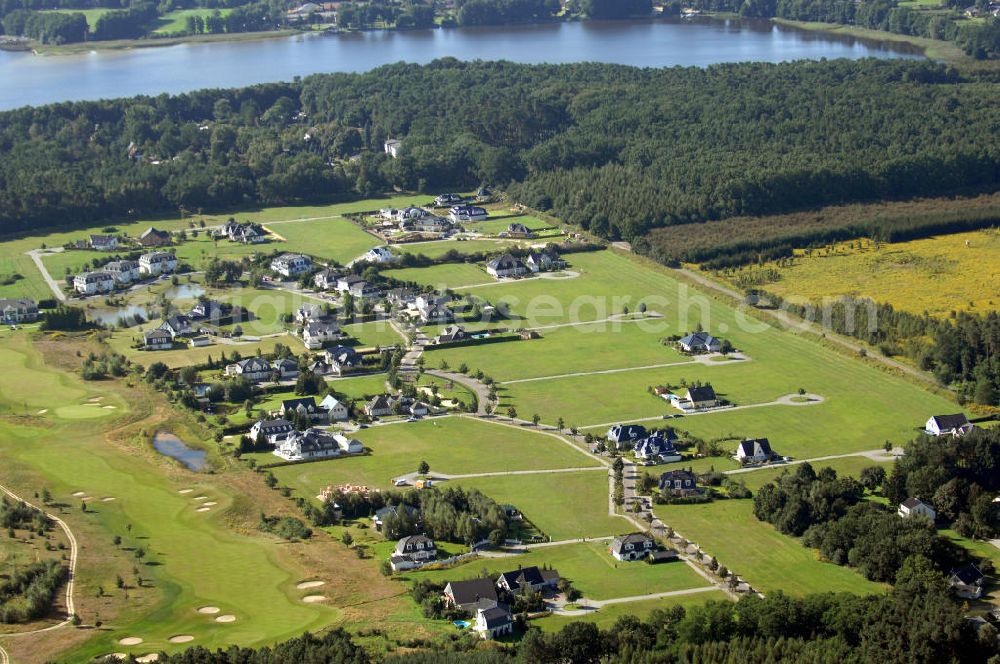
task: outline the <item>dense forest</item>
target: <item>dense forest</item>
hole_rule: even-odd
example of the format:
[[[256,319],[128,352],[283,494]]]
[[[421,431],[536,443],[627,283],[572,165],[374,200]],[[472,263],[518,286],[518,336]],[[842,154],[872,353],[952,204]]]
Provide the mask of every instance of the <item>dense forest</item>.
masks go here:
[[[914,558],[903,564],[892,592],[881,596],[825,593],[795,598],[776,593],[763,598],[748,596],[737,602],[713,601],[686,609],[678,606],[653,610],[645,621],[626,615],[605,630],[585,622],[575,622],[552,634],[530,627],[518,644],[485,643],[473,636],[456,633],[432,643],[418,638],[402,644],[404,652],[390,652],[377,660],[367,654],[346,632],[337,629],[320,636],[307,634],[279,645],[256,650],[236,647],[214,652],[198,647],[159,659],[167,664],[289,664],[307,662],[338,664],[367,664],[375,660],[391,664],[563,664],[670,664],[688,662],[728,664],[760,664],[777,661],[797,661],[818,664],[923,664],[984,662],[997,653],[996,630],[988,624],[978,632],[952,597],[942,577],[922,559]]]
[[[762,215],[837,203],[911,197],[993,188],[1000,179],[1000,145],[982,139],[994,131],[998,84],[986,74],[966,74],[931,62],[891,61],[757,63],[651,70],[596,64],[533,66],[504,63],[462,63],[448,59],[425,65],[392,65],[364,74],[317,75],[300,81],[234,90],[205,90],[183,95],[60,104],[0,113],[0,230],[9,233],[66,224],[189,210],[344,200],[397,188],[429,192],[488,183],[507,187],[513,198],[610,238],[636,239],[654,228],[740,215]],[[392,159],[380,148],[387,137],[404,140],[399,159]]]

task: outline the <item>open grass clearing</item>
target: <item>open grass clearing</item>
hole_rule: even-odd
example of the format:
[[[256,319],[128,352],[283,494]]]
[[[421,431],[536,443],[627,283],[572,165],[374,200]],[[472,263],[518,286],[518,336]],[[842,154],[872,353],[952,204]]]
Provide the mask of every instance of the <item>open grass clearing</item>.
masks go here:
[[[548,566],[558,570],[561,576],[570,580],[586,599],[603,600],[702,587],[709,584],[681,560],[652,566],[642,561],[621,562],[614,559],[608,552],[610,541],[600,541],[541,548],[514,557],[477,559],[459,567],[445,570],[408,573],[415,579],[428,578],[439,582],[475,577],[485,568],[491,574],[529,566]]]
[[[820,561],[816,552],[803,546],[800,541],[777,532],[770,524],[759,521],[753,516],[752,500],[722,500],[702,505],[659,505],[654,508],[656,516],[683,536],[696,543],[755,588],[767,593],[781,590],[789,594],[799,596],[814,592],[836,592],[877,593],[884,589],[881,585],[868,581],[851,569]]]
[[[101,17],[109,12],[114,10],[110,8],[93,8],[89,9],[64,9],[42,10],[42,13],[83,14],[86,18],[89,30],[93,30],[97,22]]]
[[[430,285],[440,290],[492,282],[494,280],[481,266],[464,263],[450,263],[421,268],[398,268],[384,271],[384,275],[406,282],[415,282],[422,285]]]
[[[644,620],[652,611],[677,606],[688,608],[699,606],[708,601],[726,601],[727,597],[721,590],[666,598],[610,605],[583,616],[564,616],[552,615],[533,621],[532,625],[550,633],[559,631],[572,622],[586,622],[593,623],[602,629],[609,629],[620,618],[624,616],[635,616]]]
[[[205,9],[180,9],[171,11],[164,14],[157,19],[155,23],[155,28],[151,31],[155,34],[169,34],[187,31],[188,28],[187,23],[187,17],[199,17],[204,20],[212,16],[216,10],[224,17],[228,15],[232,10],[227,8],[215,9]]]
[[[491,239],[478,239],[476,240],[446,240],[410,243],[402,243],[393,245],[393,250],[399,253],[407,253],[417,255],[421,254],[431,258],[438,258],[452,250],[464,255],[479,253],[500,254],[512,247],[522,246],[526,243],[520,241]]]
[[[324,486],[348,483],[361,484],[378,488],[389,488],[394,477],[416,472],[421,461],[428,461],[432,477],[436,471],[450,475],[586,467],[599,467],[596,462],[552,437],[517,428],[501,426],[465,417],[426,418],[420,422],[374,426],[351,434],[372,450],[371,455],[321,461],[277,467],[273,471],[281,483],[292,488],[299,495],[313,499]],[[277,456],[263,454],[251,456],[261,463],[280,461]],[[552,480],[553,474],[541,475],[548,483],[562,482],[563,474],[559,473],[559,480]],[[606,473],[596,471],[591,473],[607,485]]]
[[[881,466],[889,473],[892,467],[892,462],[877,462],[865,457],[858,456],[812,462],[811,464],[816,471],[829,467],[836,471],[839,477],[851,477],[858,478],[863,469],[874,466]],[[797,466],[779,466],[758,470],[751,472],[735,474],[731,476],[734,480],[742,481],[753,491],[781,476],[785,472],[795,474]]]
[[[332,218],[274,224],[269,230],[284,238],[283,250],[300,252],[342,264],[359,257],[373,247],[382,244],[379,240],[345,218]]]
[[[405,344],[405,340],[396,331],[388,321],[383,319],[375,321],[346,325],[342,327],[342,331],[358,341],[362,347],[381,347]]]
[[[538,231],[554,229],[555,224],[530,215],[518,215],[493,218],[478,222],[465,222],[462,227],[469,232],[475,232],[490,235],[496,235],[507,230],[511,224],[522,224],[532,231]]]

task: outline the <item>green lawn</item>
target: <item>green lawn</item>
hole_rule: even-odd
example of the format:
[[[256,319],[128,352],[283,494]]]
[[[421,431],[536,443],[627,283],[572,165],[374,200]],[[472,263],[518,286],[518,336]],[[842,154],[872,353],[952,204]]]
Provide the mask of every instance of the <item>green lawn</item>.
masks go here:
[[[702,505],[658,505],[654,511],[658,517],[682,536],[694,541],[706,552],[750,583],[753,587],[766,593],[780,590],[798,596],[814,592],[850,592],[863,593],[880,592],[883,586],[866,580],[851,569],[819,561],[816,552],[803,546],[799,540],[778,533],[770,524],[759,521],[752,514],[752,500],[724,500]]]
[[[428,284],[440,289],[453,288],[489,283],[495,280],[481,267],[474,264],[458,263],[432,266],[427,268],[400,268],[384,271],[385,275],[405,282],[412,281],[421,284]],[[488,292],[482,296],[489,298]]]
[[[682,561],[653,565],[642,562],[618,562],[608,552],[609,541],[601,541],[542,548],[515,557],[478,559],[457,568],[408,574],[414,579],[428,578],[438,582],[477,577],[484,568],[491,574],[529,566],[548,566],[558,570],[561,576],[569,579],[586,599],[601,600],[702,587],[709,584]]]
[[[447,240],[410,243],[402,243],[393,245],[394,249],[400,253],[422,254],[430,258],[437,258],[452,250],[465,255],[485,252],[491,254],[498,254],[502,253],[512,246],[522,246],[523,242],[504,240],[482,239],[484,240]]]
[[[275,223],[267,227],[271,232],[285,239],[283,250],[302,252],[323,259],[335,261],[343,265],[362,255],[370,249],[382,243],[376,238],[363,230],[355,224],[345,218],[333,218],[279,223]]]
[[[688,607],[699,606],[708,601],[727,601],[727,596],[719,590],[688,595],[677,596],[656,600],[651,600],[610,605],[585,616],[568,617],[551,615],[532,622],[532,625],[538,627],[546,632],[557,632],[572,622],[588,622],[596,624],[600,629],[609,629],[620,618],[624,616],[634,616],[644,619],[655,609],[664,609],[675,606]]]
[[[463,346],[449,349],[429,350],[425,355],[427,366],[436,367],[446,360],[451,367],[457,367],[464,363],[472,369],[480,369],[498,381],[661,364],[687,362],[686,358],[674,349],[659,342],[660,333],[644,331],[644,323],[625,323],[612,322],[589,324],[540,331],[543,338],[490,345],[487,352],[483,347]],[[549,390],[553,389],[554,383],[547,383]]]
[[[530,215],[522,215],[518,216],[500,216],[479,222],[467,222],[463,224],[464,229],[469,232],[476,232],[489,235],[496,235],[507,230],[510,224],[515,223],[522,224],[530,230],[535,231],[549,230],[554,228],[554,224]]]
[[[554,541],[584,537],[600,537],[618,534],[632,530],[627,520],[608,514],[608,477],[605,472],[587,472],[472,478],[458,481],[464,486],[478,488],[498,502],[513,504],[533,523]]]
[[[222,17],[226,16],[233,10],[224,8],[219,10],[211,9],[184,9],[174,10],[162,15],[157,20],[153,34],[168,34],[187,31],[188,27],[186,22],[188,17],[199,17],[206,19],[211,16],[215,11],[219,11]]]
[[[421,461],[428,461],[432,473],[461,474],[597,466],[595,462],[556,439],[526,430],[498,425],[464,417],[426,418],[420,422],[375,426],[353,434],[372,450],[372,455],[307,463],[275,468],[274,473],[283,484],[291,487],[302,496],[315,497],[321,488],[331,484],[352,483],[388,489],[394,477],[416,471]],[[277,456],[260,455],[255,457],[261,463],[277,461]],[[586,473],[607,482],[604,472]],[[561,482],[568,475],[559,474],[557,481]]]
[[[386,375],[381,373],[353,377],[333,378],[327,378],[328,384],[336,391],[353,399],[368,399],[380,394],[385,394],[385,385]]]
[[[828,467],[834,469],[840,477],[851,477],[858,478],[863,469],[873,466],[881,466],[889,473],[892,467],[891,462],[876,462],[865,457],[846,457],[846,458],[818,461],[811,464],[816,471]],[[793,474],[798,466],[790,465],[791,466],[769,468],[751,472],[731,475],[733,479],[742,480],[748,488],[754,491],[777,478],[786,471]]]
[[[391,346],[406,343],[403,339],[386,320],[375,321],[346,325],[341,328],[343,332],[356,339],[361,346],[371,347],[376,346]]]
[[[87,20],[88,27],[93,30],[99,18],[105,14],[114,10],[109,8],[95,8],[91,9],[69,9],[47,10],[42,10],[43,13],[55,13],[72,14],[79,13],[84,14]]]

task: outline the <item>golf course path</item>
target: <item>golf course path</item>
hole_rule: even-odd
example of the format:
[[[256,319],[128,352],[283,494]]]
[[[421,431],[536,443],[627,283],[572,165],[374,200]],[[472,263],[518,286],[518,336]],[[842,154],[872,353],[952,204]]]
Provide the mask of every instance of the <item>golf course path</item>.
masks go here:
[[[643,313],[629,314],[622,313],[618,314],[614,314],[602,319],[579,321],[541,326],[533,327],[534,330],[549,330],[569,327],[588,326],[603,323],[637,323],[664,319],[663,315],[655,311],[648,311]]]
[[[69,574],[66,586],[66,603],[67,617],[60,623],[41,629],[13,634],[4,634],[0,635],[7,638],[11,638],[51,631],[62,627],[70,623],[72,617],[75,613],[74,599],[73,597],[78,550],[77,540],[68,526],[64,521],[55,515],[47,512],[20,497],[4,485],[0,485],[0,490],[13,500],[25,503],[28,506],[43,512],[47,517],[51,519],[63,530],[70,544]],[[0,664],[7,664],[8,660],[5,652],[1,650]]]
[[[481,382],[463,374],[438,370],[428,370],[424,373],[462,385],[467,388],[475,394],[477,398],[477,415],[487,415],[487,405],[489,402],[489,388]]]
[[[493,416],[477,416],[479,420],[500,426],[504,426],[521,430],[530,430],[534,429],[534,432],[552,437],[569,446],[578,452],[599,463],[605,469],[609,467],[609,463],[604,459],[597,455],[590,452],[566,437],[561,431],[553,426],[551,431],[542,430],[532,422],[516,419],[512,419],[508,422],[501,421]]]
[[[30,257],[41,274],[43,278],[58,300],[63,302],[66,301],[66,297],[59,285],[51,276],[44,264],[41,258],[42,255],[53,253],[59,253],[63,251],[62,247],[48,249],[36,249],[24,252]]]
[[[568,280],[581,276],[578,272],[567,270],[530,277],[525,277],[513,279],[507,278],[503,278],[488,282],[458,286],[451,289],[457,291],[471,289],[502,285],[507,285],[542,279],[551,280]]]
[[[608,374],[612,374],[695,364],[700,364],[707,367],[714,367],[731,366],[731,362],[719,362],[711,360],[711,356],[697,356],[685,361],[655,364],[632,367],[610,369],[570,373],[502,381],[498,381],[499,384],[507,385],[564,378]],[[743,361],[749,361],[749,357],[734,358]]]
[[[901,448],[888,453],[883,449],[876,450],[869,450],[803,459],[799,459],[781,463],[728,470],[722,473],[729,475],[746,473],[789,466],[833,460],[852,457],[864,457],[876,462],[888,462],[893,461],[904,453]]]
[[[594,611],[609,605],[642,601],[707,592],[713,592],[719,589],[714,585],[687,589],[635,596],[614,598],[603,600],[581,600],[578,604],[585,602],[586,609],[567,610],[556,606],[552,611],[554,615],[571,616],[577,616],[586,615]]]

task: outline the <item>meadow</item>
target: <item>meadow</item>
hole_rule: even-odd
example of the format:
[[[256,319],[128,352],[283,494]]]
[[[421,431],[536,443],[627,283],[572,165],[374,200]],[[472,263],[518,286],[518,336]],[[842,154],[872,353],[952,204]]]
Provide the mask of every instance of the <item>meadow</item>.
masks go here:
[[[215,11],[218,11],[222,17],[227,16],[232,10],[227,8],[213,9],[204,8],[206,9],[179,9],[168,12],[160,16],[156,21],[155,28],[152,30],[153,34],[170,34],[187,31],[188,28],[187,23],[187,17],[199,17],[204,20],[212,16]]]
[[[671,607],[679,607],[688,608],[698,606],[708,601],[726,601],[728,597],[721,591],[717,590],[689,595],[684,595],[659,599],[609,605],[583,616],[563,616],[553,615],[534,621],[533,624],[546,632],[557,632],[572,622],[583,622],[592,623],[603,629],[610,629],[618,619],[624,616],[635,616],[643,620],[657,609],[667,609]]]
[[[497,239],[475,239],[471,240],[438,240],[410,243],[401,243],[392,245],[395,252],[426,256],[435,260],[451,250],[464,255],[483,253],[494,254],[501,254],[510,247],[517,247],[525,245],[522,241]]]
[[[288,486],[304,497],[314,498],[324,486],[348,483],[361,484],[377,488],[390,488],[395,477],[416,472],[421,461],[428,462],[432,474],[443,473],[448,475],[591,467],[601,468],[596,462],[555,438],[535,433],[525,428],[509,427],[460,416],[426,418],[421,421],[375,426],[350,434],[372,450],[370,455],[281,466],[272,470],[283,485]],[[272,454],[249,455],[261,464],[281,461]],[[583,472],[600,478],[606,485],[606,474],[602,472]],[[600,498],[606,503],[606,494]]]
[[[875,244],[866,238],[810,250],[799,250],[793,259],[721,272],[720,276],[734,285],[743,280],[768,279],[762,289],[790,300],[818,300],[843,296],[864,297],[891,304],[897,309],[919,314],[926,312],[934,316],[947,317],[953,311],[986,311],[995,309],[1000,297],[1000,230],[989,229],[903,242]]]
[[[369,234],[352,222],[343,218],[331,218],[303,221],[292,221],[276,222],[264,227],[286,241],[283,250],[301,252],[341,264],[345,264],[359,257],[373,247],[382,244],[377,238]]]
[[[382,347],[403,344],[404,340],[387,321],[381,320],[345,325],[341,327],[342,331],[358,341],[361,346],[368,347],[380,346]]]
[[[463,227],[466,231],[480,233],[486,235],[496,235],[507,230],[510,225],[515,223],[523,225],[532,231],[544,231],[553,230],[555,226],[552,222],[546,221],[532,215],[499,215],[483,221],[464,223]],[[544,236],[550,233],[539,233]]]
[[[423,268],[397,268],[383,271],[386,276],[405,282],[413,282],[423,285],[431,285],[440,289],[464,287],[489,283],[494,279],[480,266],[466,263],[450,263]]]

